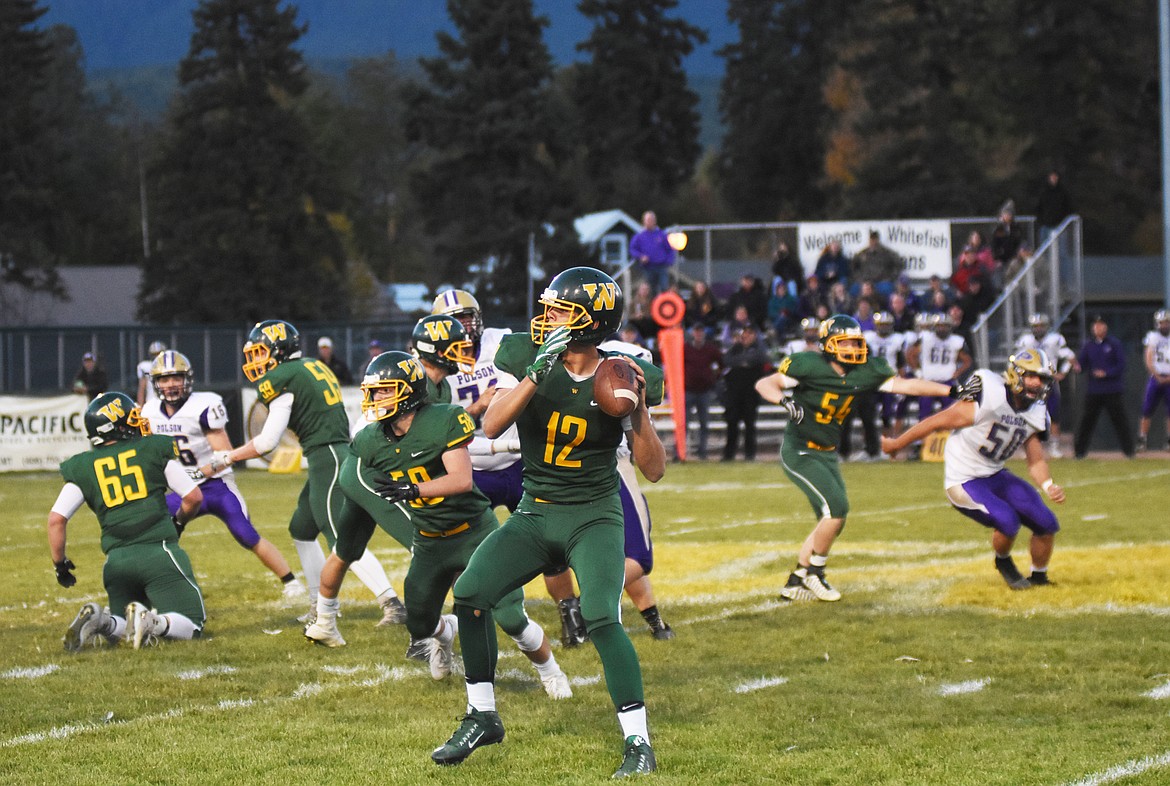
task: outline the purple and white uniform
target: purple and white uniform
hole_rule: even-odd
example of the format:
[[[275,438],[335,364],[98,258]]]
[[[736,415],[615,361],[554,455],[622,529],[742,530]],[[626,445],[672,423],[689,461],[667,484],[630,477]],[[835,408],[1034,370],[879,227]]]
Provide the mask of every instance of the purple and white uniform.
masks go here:
[[[898,370],[904,365],[902,361],[907,336],[899,332],[893,332],[884,336],[875,331],[865,331],[863,334],[871,354],[885,359],[893,369]],[[905,398],[900,394],[884,392],[878,394],[881,407],[882,426],[889,427],[896,419],[905,415]]]
[[[161,401],[157,399],[145,403],[140,414],[149,421],[152,432],[173,437],[178,445],[180,462],[186,468],[193,469],[209,464],[213,451],[205,432],[225,429],[228,419],[222,398],[217,394],[209,392],[194,392],[172,416],[165,415]],[[251,549],[262,539],[250,520],[244,500],[235,483],[230,466],[211,477],[197,481],[203,494],[203,502],[195,517],[211,514],[223,521],[236,541],[245,548]],[[167,505],[172,515],[176,514],[181,504],[180,496],[172,492],[167,494]]]
[[[968,386],[978,390],[974,422],[971,426],[955,431],[947,440],[945,451],[945,486],[948,499],[959,512],[1014,539],[1022,524],[1038,534],[1054,534],[1060,529],[1057,519],[1032,485],[1005,469],[1004,464],[1032,435],[1045,433],[1050,422],[1043,402],[1036,402],[1020,413],[1012,407],[1006,386],[1001,376],[986,369],[977,370]]]
[[[514,423],[496,440],[488,439],[478,426],[469,448],[472,464],[474,484],[487,496],[492,507],[503,505],[510,511],[515,510],[523,494],[522,483],[522,464],[520,460],[518,429]],[[503,337],[512,331],[508,329],[484,328],[480,340],[480,348],[474,369],[471,373],[457,372],[450,375],[443,381],[450,387],[452,402],[466,408],[475,402],[490,388],[498,384],[502,376],[512,380],[510,376],[498,370],[494,363],[494,356]],[[512,446],[514,450],[500,450]]]
[[[921,379],[949,385],[954,383],[960,360],[958,355],[965,347],[965,340],[960,336],[953,333],[945,337],[940,337],[932,330],[925,330],[919,333],[916,341],[920,346],[919,364]],[[949,398],[919,397],[919,419],[923,420],[933,413],[936,401],[943,409],[952,402]]]
[[[1056,366],[1055,372],[1065,376],[1069,371],[1076,354],[1069,348],[1063,335],[1055,331],[1050,331],[1040,339],[1036,339],[1033,333],[1027,332],[1020,337],[1015,346],[1015,351],[1019,352],[1029,349],[1042,349]],[[1052,421],[1059,421],[1061,397],[1059,383],[1053,383],[1046,399],[1047,410]]]
[[[1148,333],[1143,340],[1143,345],[1151,356],[1154,372],[1159,375],[1170,375],[1170,335],[1165,335],[1156,329]],[[1151,376],[1147,383],[1141,413],[1142,418],[1148,418],[1152,416],[1160,401],[1165,401],[1170,415],[1170,383],[1159,384],[1155,377]]]

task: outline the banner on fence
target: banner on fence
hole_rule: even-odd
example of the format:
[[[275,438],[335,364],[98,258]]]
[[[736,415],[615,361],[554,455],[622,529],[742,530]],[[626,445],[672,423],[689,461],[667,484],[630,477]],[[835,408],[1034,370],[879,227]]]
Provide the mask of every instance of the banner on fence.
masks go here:
[[[84,425],[84,414],[88,401],[84,396],[72,394],[46,398],[13,396],[0,396],[0,471],[44,470],[56,471],[62,461],[89,448]]]
[[[799,256],[806,275],[811,275],[815,269],[817,261],[826,244],[833,240],[841,242],[844,255],[850,259],[868,244],[870,231],[879,233],[881,243],[903,258],[905,273],[916,282],[927,281],[933,274],[947,280],[952,276],[951,225],[947,220],[875,220],[866,221],[803,222],[798,225]]]

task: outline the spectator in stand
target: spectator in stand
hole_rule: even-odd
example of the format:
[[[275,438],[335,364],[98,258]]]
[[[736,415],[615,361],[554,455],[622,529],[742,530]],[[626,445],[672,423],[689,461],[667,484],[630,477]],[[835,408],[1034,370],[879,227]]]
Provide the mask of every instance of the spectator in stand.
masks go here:
[[[840,241],[832,239],[824,248],[816,264],[815,273],[822,285],[829,287],[835,282],[840,281],[847,285],[849,281],[851,272],[849,259],[844,255]]]
[[[822,289],[819,278],[814,275],[806,278],[806,287],[800,298],[800,314],[804,317],[817,317],[817,307],[826,304],[827,293]]]
[[[368,343],[367,349],[368,351],[368,356],[365,362],[362,366],[362,376],[364,377],[366,367],[368,366],[369,362],[385,351],[385,349],[381,341],[374,339]]]
[[[896,291],[890,298],[890,306],[888,312],[894,321],[892,331],[901,334],[907,333],[914,330],[914,319],[917,312],[910,308],[904,295]]]
[[[924,308],[922,313],[937,314],[946,314],[951,304],[951,299],[944,290],[928,290],[929,299]]]
[[[996,267],[993,277],[993,284],[999,287],[1006,278],[1010,278],[1019,264],[1030,256],[1031,249],[1025,241],[1022,230],[1015,220],[1015,202],[1009,199],[1001,207],[999,213],[999,221],[993,230],[990,244]]]
[[[634,325],[641,334],[645,337],[653,336],[657,330],[657,325],[652,316],[651,307],[655,294],[650,283],[643,281],[636,286],[634,292],[627,305],[626,314],[626,321]]]
[[[722,307],[711,291],[709,285],[704,281],[697,281],[694,285],[691,293],[686,303],[685,319],[688,327],[697,323],[703,325],[710,330],[716,328],[723,311]]]
[[[799,319],[800,302],[783,280],[775,284],[773,293],[768,302],[767,323],[770,331],[777,337],[786,336],[793,328]]]
[[[95,354],[91,352],[83,353],[81,368],[77,372],[73,385],[73,392],[84,394],[90,401],[97,396],[107,391],[109,386],[108,375],[103,366],[99,363]]]
[[[966,327],[972,327],[979,316],[987,310],[995,300],[995,294],[989,283],[988,279],[984,276],[974,276],[967,281],[967,289],[954,303],[963,309]]]
[[[856,311],[853,315],[859,324],[863,332],[875,330],[874,317],[874,312],[868,300],[857,300]]]
[[[697,323],[690,328],[688,340],[684,347],[684,369],[687,417],[688,422],[693,412],[698,422],[698,444],[696,454],[699,460],[706,460],[709,431],[709,410],[713,393],[723,368],[723,354],[718,344],[710,339],[704,325]]]
[[[771,271],[773,276],[771,291],[775,291],[777,281],[783,281],[787,286],[790,293],[799,298],[806,287],[804,271],[799,259],[792,254],[786,241],[779,241],[773,258]]]
[[[966,246],[960,254],[956,264],[956,268],[950,280],[951,286],[958,297],[968,294],[970,280],[977,278],[990,279],[995,270],[994,262],[987,266],[981,262],[979,257],[971,246]]]
[[[1045,184],[1040,194],[1036,207],[1036,218],[1039,229],[1039,241],[1042,245],[1065,219],[1074,212],[1070,195],[1061,181],[1061,175],[1055,168],[1048,172]]]
[[[951,299],[951,291],[947,283],[938,274],[932,274],[929,280],[927,289],[922,294],[919,298],[919,305],[916,310],[920,312],[929,310],[932,303],[936,300],[935,293],[942,292],[947,302]]]
[[[318,350],[318,357],[334,374],[340,384],[345,385],[352,385],[354,381],[348,366],[342,358],[335,354],[332,340],[328,337],[320,337],[317,342]]]
[[[725,324],[720,336],[720,341],[725,351],[730,349],[734,344],[739,333],[746,327],[754,324],[751,319],[746,306],[740,305],[733,310],[731,319]]]
[[[629,255],[640,264],[654,296],[670,288],[671,271],[676,259],[677,252],[670,246],[666,232],[658,227],[656,214],[652,211],[646,211],[642,218],[643,229],[632,238],[629,245]]]
[[[920,310],[922,301],[917,293],[912,289],[909,275],[903,274],[895,281],[894,294],[901,296],[907,310],[914,313]]]
[[[874,282],[867,280],[862,280],[858,288],[857,299],[859,302],[863,300],[869,303],[871,314],[884,310],[886,306],[886,298],[876,291]]]
[[[1085,402],[1082,417],[1075,436],[1074,445],[1075,457],[1081,460],[1085,456],[1102,408],[1108,415],[1125,456],[1133,458],[1135,448],[1124,406],[1125,350],[1120,340],[1108,334],[1108,326],[1104,316],[1098,315],[1093,320],[1091,327],[1091,337],[1085,342],[1078,355],[1078,361],[1087,379]]]
[[[973,350],[974,344],[971,330],[978,316],[969,314],[961,304],[958,302],[951,305],[947,312],[946,317],[953,326],[953,332],[964,340],[970,354]]]
[[[851,264],[850,276],[854,282],[870,281],[875,289],[884,298],[889,296],[894,290],[894,282],[904,270],[904,263],[897,253],[880,243],[879,232],[870,231],[868,245],[856,253]],[[861,288],[855,284],[852,292],[857,295]],[[874,304],[875,310],[880,310],[881,305]]]
[[[855,309],[853,300],[849,295],[844,281],[838,280],[831,285],[829,295],[826,301],[827,308],[831,314],[851,314]]]
[[[765,347],[759,340],[759,335],[754,325],[749,324],[737,333],[735,341],[724,357],[724,363],[727,369],[725,376],[725,401],[726,440],[721,461],[731,461],[736,457],[739,441],[740,423],[743,427],[745,461],[754,461],[757,449],[756,426],[760,399],[754,383],[770,371],[770,365]]]
[[[745,306],[750,319],[757,329],[762,328],[767,318],[767,308],[768,295],[761,280],[750,274],[745,274],[741,277],[740,286],[728,299],[728,308],[733,314],[738,306]]]
[[[995,261],[991,248],[985,242],[982,233],[977,230],[973,230],[970,234],[965,249],[969,249],[974,255],[980,265],[985,270],[994,271]]]

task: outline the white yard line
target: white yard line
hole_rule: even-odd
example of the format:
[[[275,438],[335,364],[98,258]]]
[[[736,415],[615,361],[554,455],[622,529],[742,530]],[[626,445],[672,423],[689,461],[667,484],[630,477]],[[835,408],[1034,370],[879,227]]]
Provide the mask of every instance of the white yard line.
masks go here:
[[[15,668],[0,674],[0,679],[34,679],[46,676],[60,670],[61,667],[57,664],[47,664],[43,666],[24,668]]]
[[[1100,786],[1137,775],[1153,769],[1158,769],[1170,766],[1170,751],[1154,756],[1149,756],[1114,766],[1102,772],[1089,775],[1077,781],[1068,783],[1064,786]]]
[[[741,694],[747,693],[788,683],[788,678],[784,677],[761,677],[761,678],[740,684],[734,687],[734,692]]]
[[[978,692],[982,690],[991,682],[990,678],[981,678],[983,679],[971,680],[958,683],[945,683],[939,686],[937,691],[938,695],[946,697],[966,694]]]

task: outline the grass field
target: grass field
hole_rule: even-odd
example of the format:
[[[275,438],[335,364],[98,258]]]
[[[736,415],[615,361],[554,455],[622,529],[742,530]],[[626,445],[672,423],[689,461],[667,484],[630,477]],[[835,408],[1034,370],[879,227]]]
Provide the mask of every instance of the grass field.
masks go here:
[[[773,463],[671,465],[663,482],[646,488],[656,526],[655,590],[676,640],[656,642],[627,602],[626,621],[642,659],[652,733],[661,771],[650,780],[664,784],[1128,784],[1170,784],[1170,509],[1170,461],[1054,461],[1054,476],[1069,491],[1051,574],[1059,586],[1012,594],[995,573],[985,532],[944,504],[941,464],[846,464],[853,513],[828,568],[842,602],[784,605],[777,594],[813,521],[808,505]],[[428,753],[455,728],[465,700],[461,681],[433,682],[424,664],[404,661],[405,629],[375,629],[377,607],[353,576],[342,592],[346,648],[329,650],[308,645],[279,597],[277,582],[211,518],[196,521],[183,539],[204,590],[209,614],[204,640],[145,649],[98,649],[71,656],[62,651],[61,635],[83,601],[103,599],[96,520],[84,511],[70,523],[69,551],[80,581],[68,591],[56,586],[48,556],[43,523],[61,482],[53,475],[0,475],[0,635],[0,784],[257,784],[491,784],[596,783],[607,779],[620,761],[620,737],[593,648],[555,650],[577,693],[569,702],[550,702],[511,642],[502,636],[498,695],[508,739],[447,770],[432,765]],[[259,529],[296,563],[284,526],[303,478],[250,471],[239,478]],[[400,589],[408,555],[380,532],[372,545]],[[556,610],[541,590],[530,590],[529,613],[556,637]],[[1023,539],[1016,560],[1028,568]]]

